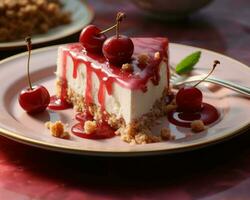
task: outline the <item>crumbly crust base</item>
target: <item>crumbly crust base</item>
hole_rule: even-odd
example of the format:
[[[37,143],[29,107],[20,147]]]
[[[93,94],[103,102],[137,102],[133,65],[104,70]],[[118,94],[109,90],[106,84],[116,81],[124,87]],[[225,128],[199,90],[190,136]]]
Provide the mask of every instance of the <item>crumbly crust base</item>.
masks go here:
[[[166,129],[164,132],[165,134],[161,134],[157,136],[152,133],[151,128],[157,121],[161,117],[165,115],[170,111],[176,108],[175,100],[170,103],[166,105],[165,98],[169,93],[167,90],[163,92],[161,99],[157,100],[154,104],[150,112],[135,120],[128,124],[126,124],[124,118],[119,118],[114,114],[110,114],[106,112],[102,114],[100,107],[94,104],[87,106],[84,102],[84,97],[76,93],[71,88],[67,88],[67,101],[73,104],[74,108],[77,112],[81,112],[84,110],[88,109],[93,116],[96,121],[99,121],[103,119],[103,114],[105,114],[105,119],[107,119],[107,123],[116,130],[116,135],[120,135],[122,140],[131,144],[142,144],[159,142],[163,140],[171,140],[175,137],[171,135],[170,130],[167,130],[169,136],[166,138]],[[56,86],[57,96],[60,96],[61,90],[61,81],[57,79]]]

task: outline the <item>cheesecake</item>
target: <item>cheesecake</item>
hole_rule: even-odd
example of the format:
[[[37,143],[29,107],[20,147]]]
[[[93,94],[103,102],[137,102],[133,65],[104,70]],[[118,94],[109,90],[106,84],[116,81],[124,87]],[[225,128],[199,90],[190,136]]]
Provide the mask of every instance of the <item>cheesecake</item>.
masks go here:
[[[164,114],[163,108],[166,106],[166,96],[169,90],[169,77],[168,38],[156,37],[154,38],[131,38],[134,45],[134,51],[131,60],[127,63],[117,66],[111,63],[102,55],[94,54],[87,52],[81,43],[73,43],[59,46],[58,52],[56,76],[56,83],[57,97],[72,104],[77,112],[82,112],[87,109],[94,117],[95,121],[106,121],[125,142],[133,142],[137,139],[136,143],[148,143],[160,140],[159,138],[151,133],[151,128],[157,119]]]

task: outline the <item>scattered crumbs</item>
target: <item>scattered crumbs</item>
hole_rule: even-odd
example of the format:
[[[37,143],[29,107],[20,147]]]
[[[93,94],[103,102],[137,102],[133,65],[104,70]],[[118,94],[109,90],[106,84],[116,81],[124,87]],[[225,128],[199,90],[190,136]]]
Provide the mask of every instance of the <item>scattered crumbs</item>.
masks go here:
[[[51,135],[55,137],[65,139],[69,139],[70,137],[69,132],[65,131],[64,126],[65,126],[61,121],[57,121],[53,123],[53,122],[48,121],[48,122],[45,123],[45,127],[50,130]]]

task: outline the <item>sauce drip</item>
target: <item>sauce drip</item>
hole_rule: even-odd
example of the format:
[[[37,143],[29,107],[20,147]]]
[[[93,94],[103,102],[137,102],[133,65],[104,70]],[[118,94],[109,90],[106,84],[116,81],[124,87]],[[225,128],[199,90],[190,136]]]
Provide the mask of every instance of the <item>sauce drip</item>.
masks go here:
[[[89,139],[103,139],[110,138],[115,136],[115,131],[108,123],[103,120],[102,121],[101,123],[97,123],[97,127],[96,131],[90,134],[86,134],[84,131],[84,123],[88,120],[93,120],[93,116],[92,116],[88,113],[84,112],[82,113],[77,113],[75,117],[77,121],[79,121],[80,122],[72,126],[71,131],[73,134],[79,137]]]
[[[141,90],[146,93],[147,89],[147,82],[150,80],[154,85],[158,85],[160,80],[159,69],[159,65],[164,60],[168,65],[167,54],[168,42],[166,38],[132,38],[135,47],[134,52],[131,63],[134,69],[133,73],[127,72],[122,71],[120,66],[116,66],[109,64],[103,55],[92,54],[85,51],[84,47],[79,43],[70,44],[64,47],[63,52],[62,81],[66,80],[66,60],[69,55],[73,61],[73,72],[72,77],[75,78],[77,77],[78,67],[83,63],[86,67],[86,75],[87,79],[86,84],[86,89],[84,94],[85,100],[86,105],[93,103],[92,90],[92,74],[95,73],[99,79],[98,100],[99,104],[104,111],[105,109],[105,98],[106,90],[109,95],[112,95],[113,83],[115,82],[123,87],[128,88],[132,90]],[[149,57],[148,63],[145,67],[141,68],[138,65],[138,56],[146,52]],[[61,91],[61,98],[66,99],[67,85],[63,83]],[[160,52],[160,59],[154,59],[154,55],[156,52]],[[169,68],[167,65],[167,72],[166,76],[169,78]],[[169,84],[169,81],[168,82],[167,88]]]
[[[190,113],[178,112],[177,110],[171,111],[173,112],[168,113],[168,121],[178,126],[180,126],[190,128],[191,126],[191,122],[194,120],[202,120],[205,125],[208,125],[214,122],[219,119],[220,115],[216,108],[213,106],[207,103],[203,103],[202,105],[202,109],[200,112],[194,113]]]
[[[58,97],[55,95],[51,96],[50,98],[50,102],[48,106],[49,109],[54,110],[62,110],[70,108],[72,108],[72,104],[71,104],[66,101],[67,97],[67,90],[64,88],[67,88],[66,71],[66,55],[63,55],[63,59],[62,64],[63,62],[63,68],[61,82],[61,90],[60,97]]]
[[[72,108],[72,104],[68,103],[65,99],[61,98],[59,98],[55,95],[50,97],[50,102],[48,106],[49,109],[54,110],[64,110],[70,108]]]

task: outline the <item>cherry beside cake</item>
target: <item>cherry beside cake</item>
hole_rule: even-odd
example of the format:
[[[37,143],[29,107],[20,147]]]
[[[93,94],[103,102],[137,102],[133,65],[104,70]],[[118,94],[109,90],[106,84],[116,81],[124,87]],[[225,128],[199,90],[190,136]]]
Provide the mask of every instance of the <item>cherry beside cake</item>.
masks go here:
[[[197,87],[200,83],[204,81],[206,78],[212,74],[216,67],[216,66],[221,63],[217,60],[215,60],[212,70],[201,80],[193,86],[184,86],[177,92],[175,100],[176,100],[176,109],[173,109],[169,112],[167,114],[169,122],[179,126],[190,128],[195,132],[199,132],[204,130],[206,125],[212,124],[219,119],[220,115],[216,108],[214,106],[207,103],[203,102],[203,95],[201,91]]]

